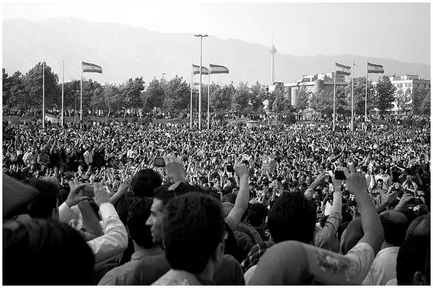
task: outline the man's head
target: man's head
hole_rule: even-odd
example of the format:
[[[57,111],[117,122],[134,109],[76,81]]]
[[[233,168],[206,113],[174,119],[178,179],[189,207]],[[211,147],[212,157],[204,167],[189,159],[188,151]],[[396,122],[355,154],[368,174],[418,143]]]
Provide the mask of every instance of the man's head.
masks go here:
[[[3,228],[3,252],[4,270],[3,281],[4,285],[94,285],[94,265],[95,259],[92,250],[81,235],[75,230],[66,224],[45,219],[32,219],[26,222],[12,221],[4,223]],[[20,271],[19,276],[16,271]],[[75,272],[71,276],[71,271]]]
[[[133,241],[139,246],[143,248],[152,248],[153,244],[151,232],[149,226],[143,225],[149,217],[151,212],[152,198],[135,198],[133,202],[129,208],[128,215],[127,226],[129,234]]]
[[[219,268],[224,252],[224,246],[225,222],[221,203],[214,198],[197,192],[191,192],[173,199],[168,203],[164,209],[165,219],[163,225],[164,244],[166,252],[166,257],[172,269],[185,271],[195,274],[201,274],[209,263],[213,264],[214,271]]]
[[[268,224],[271,236],[276,243],[291,240],[295,240],[309,244],[313,239],[316,221],[316,208],[314,202],[307,200],[301,192],[296,192],[292,193],[283,193],[275,202],[269,211]]]
[[[30,185],[39,190],[40,193],[34,201],[30,204],[28,214],[33,218],[38,218],[51,219],[58,220],[59,217],[58,212],[59,203],[58,198],[58,194],[61,187],[57,180],[53,178],[46,178],[44,179],[37,179],[30,182]]]
[[[384,180],[381,179],[377,180],[377,184],[378,188],[382,188],[383,186],[383,181]]]
[[[154,195],[153,202],[151,206],[151,213],[149,217],[146,222],[146,226],[150,226],[151,230],[152,237],[155,244],[162,242],[162,226],[164,218],[163,210],[165,206],[171,199],[189,192],[196,191],[196,188],[188,184],[184,183],[171,183],[161,186],[154,190]]]
[[[393,210],[388,210],[381,213],[379,216],[382,225],[384,229],[384,240],[388,245],[395,246],[400,246],[403,242],[405,238],[406,231],[409,223],[406,217],[403,213]]]
[[[135,196],[142,198],[143,197],[153,197],[153,193],[155,189],[161,186],[162,182],[161,176],[157,172],[152,169],[145,169],[137,172],[134,176],[131,181],[131,188]]]
[[[425,214],[416,218],[416,219],[411,222],[406,232],[406,239],[407,239],[414,236],[422,236],[424,235],[429,236],[430,234],[430,218],[429,214]]]
[[[415,236],[408,238],[401,246],[397,258],[397,279],[398,285],[430,285],[430,236]]]

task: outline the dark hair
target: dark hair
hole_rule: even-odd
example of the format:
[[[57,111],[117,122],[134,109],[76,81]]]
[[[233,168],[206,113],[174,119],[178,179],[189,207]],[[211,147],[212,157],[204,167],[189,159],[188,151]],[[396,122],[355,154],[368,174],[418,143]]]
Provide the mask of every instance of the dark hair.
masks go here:
[[[248,222],[254,227],[256,227],[262,224],[266,218],[268,214],[268,209],[261,203],[253,203],[249,209]]]
[[[143,225],[149,217],[151,213],[151,207],[153,200],[147,197],[145,198],[135,198],[129,207],[127,225],[130,237],[141,247],[146,248],[150,248],[154,246],[152,239],[151,231],[149,226]]]
[[[222,200],[222,202],[228,202],[234,204],[235,204],[235,202],[237,195],[232,193],[227,194],[223,195]]]
[[[316,221],[316,208],[314,202],[307,200],[301,192],[297,192],[293,193],[283,193],[280,198],[276,200],[269,211],[268,224],[271,236],[276,243],[284,241],[294,240],[309,244],[313,239]]]
[[[154,192],[154,197],[162,202],[163,206],[165,206],[169,201],[177,196],[180,196],[186,194],[190,192],[201,192],[197,187],[183,182],[179,183],[168,183],[155,189]]]
[[[34,187],[39,190],[40,194],[36,198],[31,204],[31,207],[28,213],[32,218],[42,218],[47,219],[52,217],[53,209],[57,209],[59,188],[52,182],[48,180],[44,179],[37,179],[30,182],[30,185]]]
[[[398,285],[413,285],[413,277],[416,272],[422,272],[427,279],[427,283],[424,283],[424,285],[430,285],[430,236],[414,236],[406,240],[401,246],[398,253],[397,260],[397,266],[396,268]]]
[[[3,278],[3,285],[94,285],[94,265],[95,259],[91,249],[79,233],[65,223],[44,219],[33,219],[22,223],[15,221],[9,222],[3,226]]]
[[[394,210],[390,210],[384,212],[379,215],[380,220],[384,230],[384,240],[389,244],[395,246],[400,246],[405,239],[406,231],[409,224],[406,217],[403,213]]]
[[[156,188],[160,187],[162,183],[162,179],[158,172],[157,172],[152,169],[144,169],[137,172],[133,177],[131,181],[131,188],[135,196],[142,198],[145,197],[153,197],[153,192]]]
[[[428,213],[424,215],[418,217],[410,223],[408,229],[407,227],[406,235],[406,239],[413,236],[417,236],[426,235],[426,236],[430,235],[430,217]]]
[[[193,274],[198,274],[202,273],[218,245],[222,242],[225,228],[225,223],[222,206],[216,199],[201,193],[196,193],[192,192],[175,198],[169,201],[164,210],[165,218],[163,225],[164,245],[165,245],[166,257],[172,269],[183,270]]]
[[[245,258],[242,254],[238,246],[236,238],[234,233],[228,224],[225,221],[225,231],[227,234],[227,238],[225,241],[225,247],[224,254],[228,254],[232,255],[240,264]]]

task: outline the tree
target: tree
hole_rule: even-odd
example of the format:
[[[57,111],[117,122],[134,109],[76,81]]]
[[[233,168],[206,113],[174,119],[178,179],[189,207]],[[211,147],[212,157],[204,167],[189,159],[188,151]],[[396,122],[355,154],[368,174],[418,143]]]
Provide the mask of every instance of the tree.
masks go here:
[[[43,70],[43,64],[39,62],[38,64],[27,72],[24,78],[25,89],[28,93],[29,106],[38,107],[42,107],[42,98],[43,92],[42,90],[43,78],[42,72],[44,69],[45,79],[45,108],[58,107],[59,99],[60,92],[58,88],[58,75],[53,73],[51,67],[46,64]]]
[[[166,84],[164,88],[165,92],[165,96],[163,102],[163,107],[165,111],[178,113],[178,112],[187,110],[189,108],[190,96],[190,87],[183,78],[176,75],[176,77],[172,79]],[[207,90],[206,92],[206,98],[207,96]]]
[[[415,89],[413,93],[412,100],[412,110],[415,115],[424,115],[429,114],[430,108],[430,89]]]
[[[251,87],[251,96],[250,100],[251,108],[254,114],[262,114],[264,111],[264,106],[263,101],[266,100],[266,90],[263,85],[261,85],[257,80],[256,84]]]
[[[150,111],[154,109],[155,107],[162,108],[163,103],[165,95],[165,91],[164,90],[161,86],[159,81],[155,78],[149,84],[149,85],[145,91],[142,95],[143,106],[145,110]]]
[[[365,115],[365,107],[366,79],[365,77],[355,78],[354,85],[354,115]],[[374,94],[374,88],[370,80],[367,84],[367,110],[370,111],[376,107],[376,98]],[[351,82],[350,82],[348,87],[351,87]]]
[[[246,83],[241,82],[237,88],[235,93],[233,95],[232,106],[232,110],[235,111],[240,114],[245,114],[243,115],[249,114],[251,110],[249,105],[250,99],[250,90]]]
[[[115,85],[111,84],[106,84],[104,87],[104,98],[105,104],[109,110],[108,115],[109,117],[111,113],[111,112],[115,112],[119,110],[123,105],[123,99],[119,89],[120,88]]]
[[[309,94],[306,88],[306,87],[303,86],[299,89],[298,90],[296,96],[296,108],[299,110],[303,110],[307,108],[308,106],[309,98]]]
[[[332,118],[334,107],[334,92],[333,88],[328,88],[326,89],[322,89],[312,95],[310,102],[311,108],[318,112],[319,112],[329,118]],[[346,96],[345,88],[341,87],[337,87],[336,92],[336,104],[335,102],[336,110],[336,115],[350,115],[351,109],[350,111],[351,106],[349,106],[347,97]]]
[[[16,71],[10,78],[9,76],[10,92],[9,102],[8,104],[12,107],[16,107],[23,110],[27,111],[31,106],[30,107],[30,102],[29,95],[25,88],[24,81],[24,75],[22,75],[20,71]]]
[[[211,93],[210,101],[210,105],[213,111],[217,113],[223,114],[229,111],[231,107],[232,97],[232,88],[231,86],[227,86],[221,87],[218,85],[219,86],[215,86],[215,89],[213,93]]]
[[[393,108],[393,102],[395,101],[395,97],[394,95],[396,88],[390,81],[388,76],[384,76],[379,79],[379,80],[376,86],[377,103],[376,107],[381,115],[385,114],[388,111]]]
[[[65,109],[67,109],[72,110],[76,108],[78,112],[79,111],[80,103],[80,80],[72,80],[72,81],[64,83],[64,105]]]
[[[2,71],[3,87],[2,85],[3,97],[3,105],[8,105],[10,104],[11,90],[10,78],[7,73],[6,73],[4,68],[3,67]]]
[[[144,82],[142,78],[143,77],[138,77],[133,80],[132,78],[129,79],[126,84],[124,84],[121,90],[122,98],[123,96],[123,104],[125,109],[125,113],[126,113],[126,109],[134,109],[142,108],[143,106],[142,99],[142,95],[141,95],[144,89]]]
[[[410,106],[409,104],[412,96],[411,95],[412,93],[410,88],[405,91],[404,93],[401,89],[397,91],[396,102],[397,108],[403,112],[405,114],[410,110]]]

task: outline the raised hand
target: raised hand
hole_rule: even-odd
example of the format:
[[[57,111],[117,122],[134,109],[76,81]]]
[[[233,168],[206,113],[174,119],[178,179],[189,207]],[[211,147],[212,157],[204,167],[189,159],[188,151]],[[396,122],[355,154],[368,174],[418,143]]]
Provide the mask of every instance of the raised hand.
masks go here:
[[[94,183],[94,192],[95,196],[94,199],[95,203],[99,206],[105,203],[109,203],[110,201],[110,197],[103,185],[100,183]]]
[[[344,166],[343,171],[346,177],[347,188],[350,193],[355,195],[360,194],[367,193],[367,183],[364,176],[360,173],[356,172],[355,168],[353,164],[352,164],[348,166],[350,167],[349,168],[345,167]]]
[[[179,159],[173,156],[164,156],[163,158],[165,162],[167,176],[174,182],[185,182],[186,174],[185,170]]]
[[[89,184],[80,184],[75,178],[74,182],[70,181],[69,185],[71,189],[69,194],[65,202],[69,207],[75,206],[76,205],[80,202],[84,200],[88,200],[89,199],[87,196],[83,196],[83,188]]]
[[[237,176],[241,179],[245,177],[248,178],[249,176],[249,170],[247,166],[243,163],[239,163],[239,162],[235,165],[234,169]]]

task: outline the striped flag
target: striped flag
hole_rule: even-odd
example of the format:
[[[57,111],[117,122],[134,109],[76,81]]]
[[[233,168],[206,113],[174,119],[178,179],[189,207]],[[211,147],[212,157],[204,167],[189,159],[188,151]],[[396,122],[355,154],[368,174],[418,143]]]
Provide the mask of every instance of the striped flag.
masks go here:
[[[83,72],[89,72],[102,73],[102,67],[98,65],[90,63],[84,62],[82,62],[82,66]]]
[[[192,64],[194,65],[192,65],[193,69],[193,75],[200,74],[200,68],[199,68],[200,66]],[[209,70],[205,67],[202,66],[202,70],[201,71],[202,75],[209,75]]]
[[[373,64],[368,62],[367,63],[367,69],[368,73],[384,73],[384,70],[382,65]]]
[[[336,74],[339,75],[337,74],[347,75],[351,75],[351,68],[352,67],[348,66],[335,62],[336,68]]]
[[[213,74],[227,74],[229,73],[229,69],[227,67],[219,65],[209,64],[210,68],[210,73]]]

